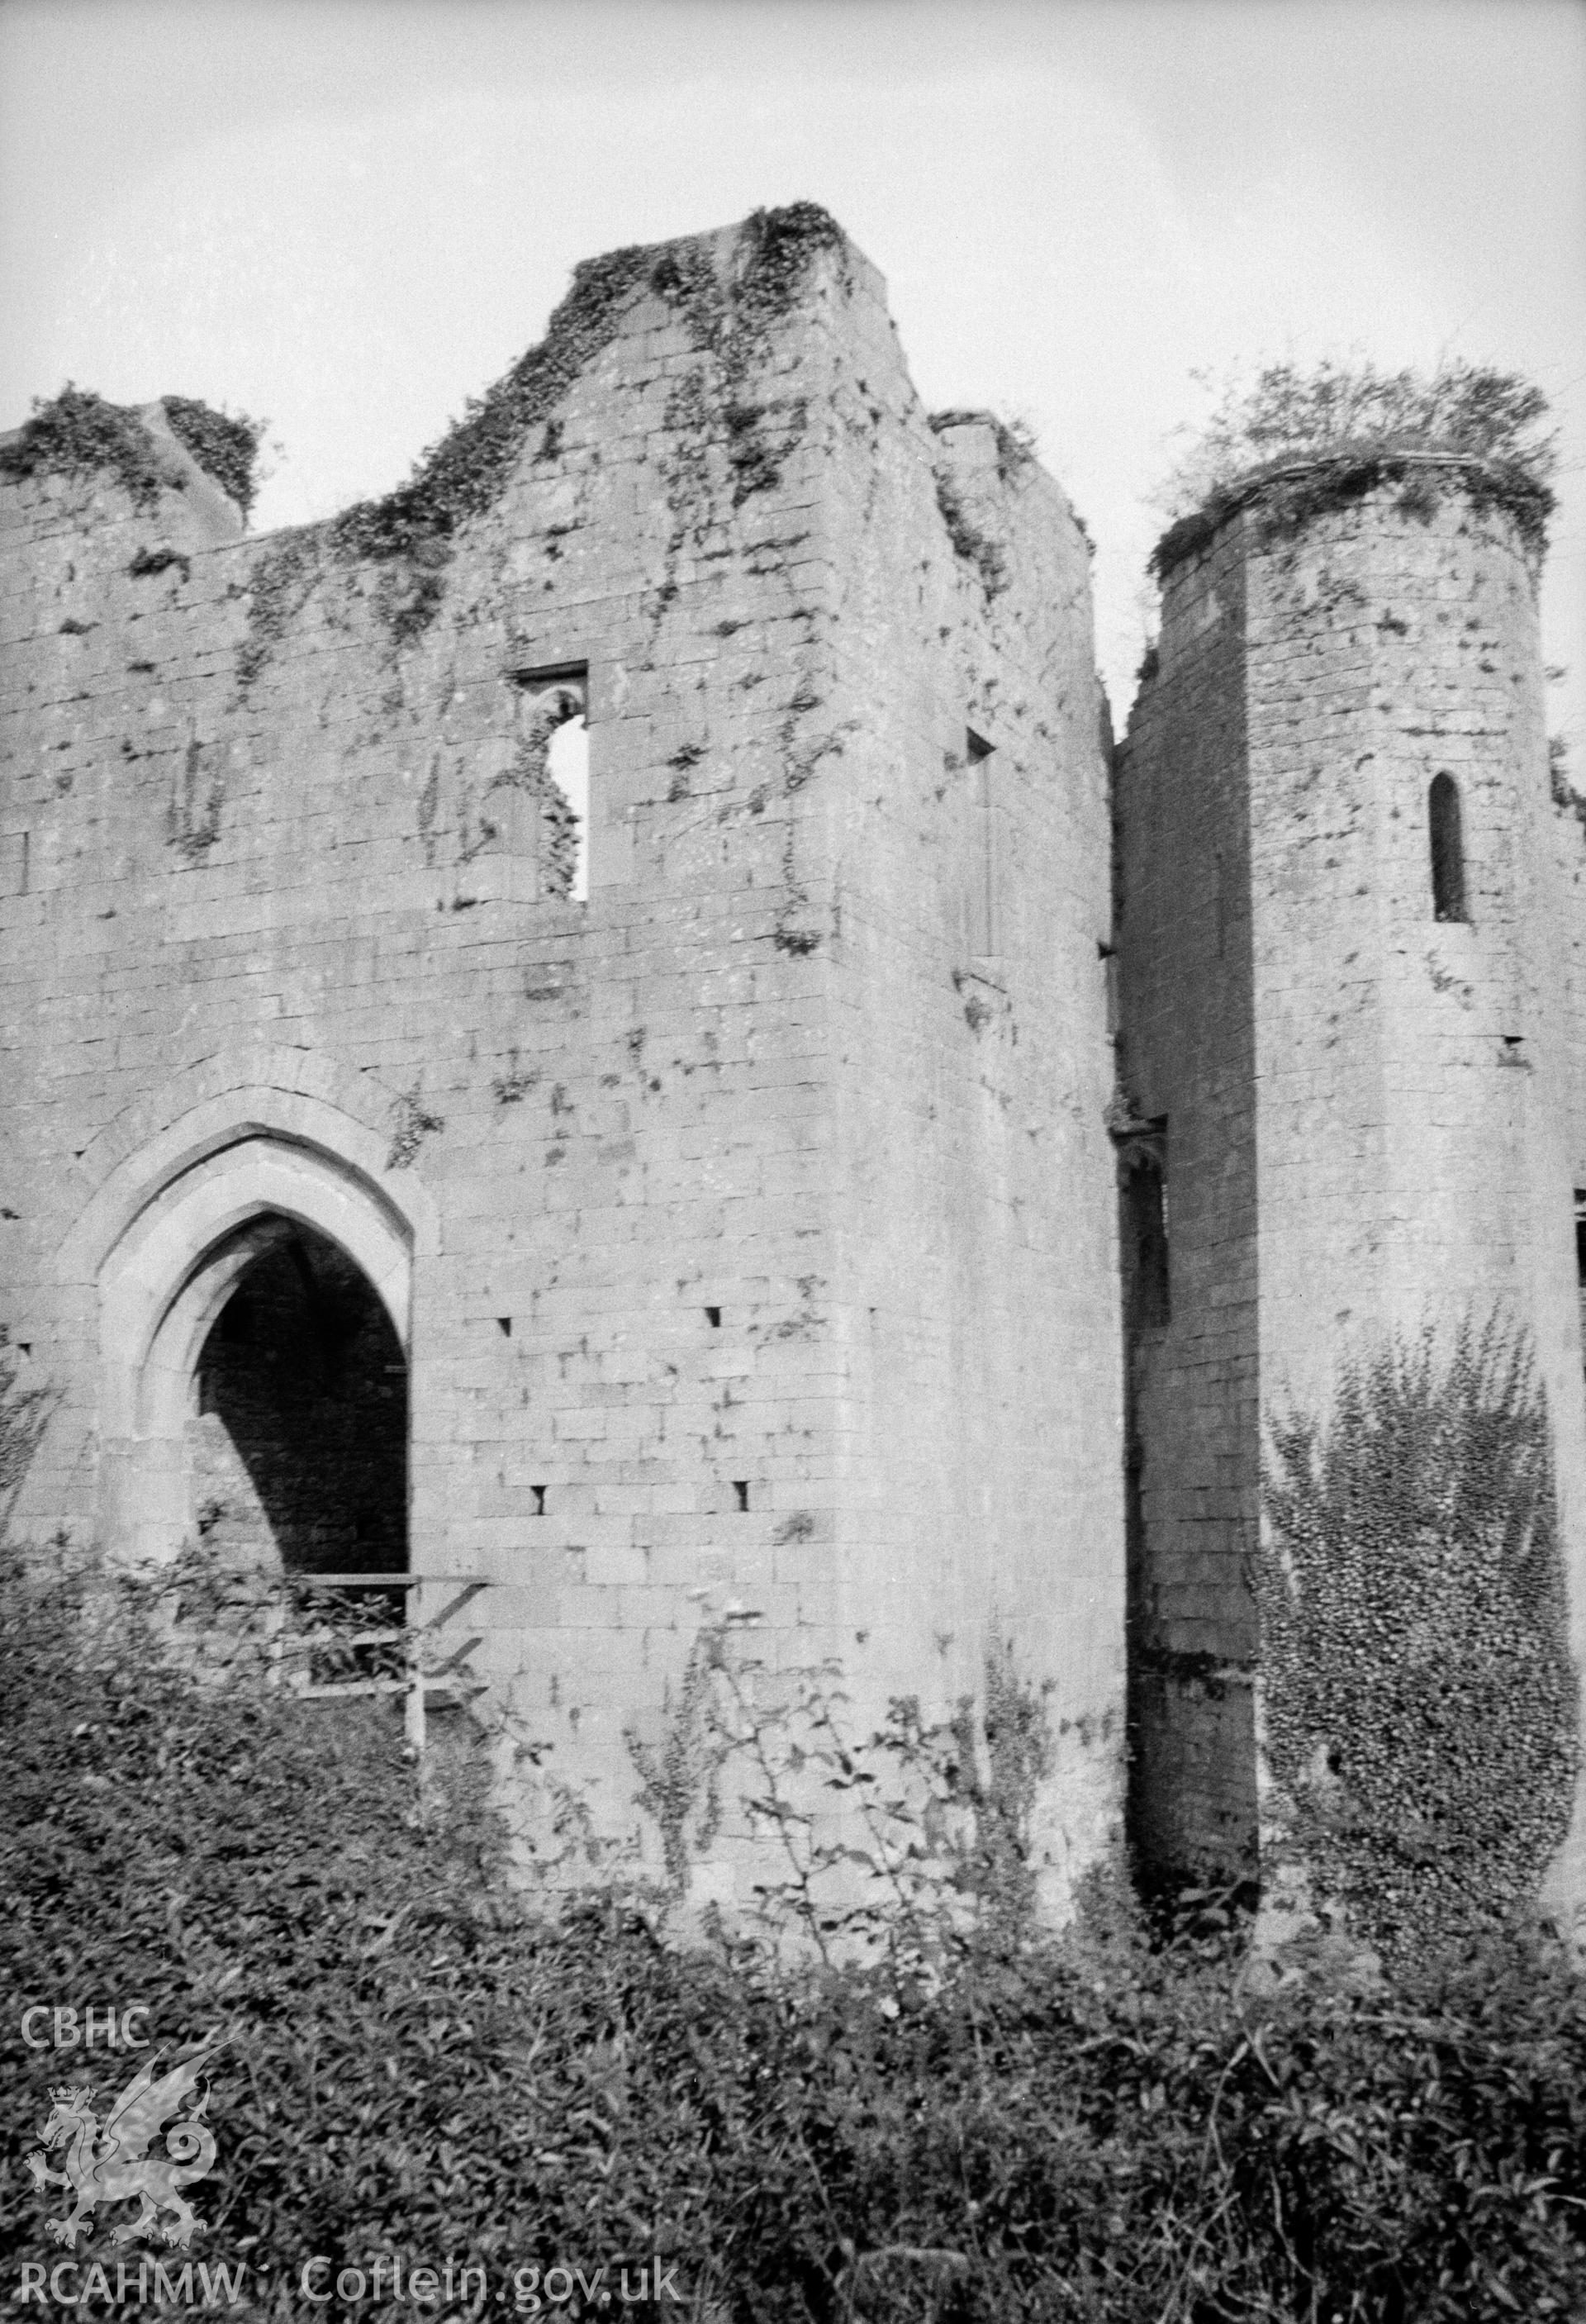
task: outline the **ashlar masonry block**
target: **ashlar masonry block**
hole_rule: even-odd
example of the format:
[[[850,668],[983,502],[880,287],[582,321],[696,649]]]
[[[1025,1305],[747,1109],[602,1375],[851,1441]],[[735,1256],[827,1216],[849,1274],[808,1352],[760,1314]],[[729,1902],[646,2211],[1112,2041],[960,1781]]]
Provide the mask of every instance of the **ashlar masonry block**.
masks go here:
[[[1007,435],[979,414],[931,420],[904,369],[876,272],[825,215],[808,207],[578,269],[544,341],[491,390],[411,483],[327,522],[254,539],[161,408],[119,416],[143,466],[128,473],[54,458],[37,430],[0,441],[6,683],[0,701],[0,1033],[8,1094],[0,1228],[5,1321],[60,1398],[14,1517],[115,1556],[202,1547],[192,1436],[209,1333],[256,1347],[252,1462],[266,1507],[286,1406],[264,1384],[264,1352],[247,1335],[246,1238],[263,1222],[388,1255],[380,1285],[403,1356],[380,1384],[407,1400],[410,1562],[430,1606],[443,1579],[484,1582],[480,1675],[530,1720],[543,1772],[507,1803],[545,1862],[554,1792],[655,1861],[633,1740],[653,1746],[702,1635],[788,1675],[834,1655],[861,1730],[880,1723],[891,1693],[919,1694],[928,1716],[983,1693],[986,1657],[1008,1647],[1066,1738],[1036,1817],[1043,1895],[1056,1914],[1117,1830],[1121,1805],[1124,1526],[1116,1245],[1102,951],[1109,933],[1110,810],[1084,541],[1062,493]],[[550,733],[581,719],[589,811],[581,828],[550,770]],[[326,1512],[320,1570],[364,1570],[355,1506]],[[337,1326],[321,1286],[300,1367],[334,1397]],[[696,1870],[724,1895],[746,1876],[742,1851]]]

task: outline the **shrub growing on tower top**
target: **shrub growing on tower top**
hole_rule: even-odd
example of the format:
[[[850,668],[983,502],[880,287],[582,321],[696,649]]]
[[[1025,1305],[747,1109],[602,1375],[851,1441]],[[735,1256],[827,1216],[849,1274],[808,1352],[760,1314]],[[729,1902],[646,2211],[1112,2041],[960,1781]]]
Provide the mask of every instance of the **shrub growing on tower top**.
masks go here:
[[[1152,555],[1151,568],[1159,579],[1205,543],[1231,513],[1258,500],[1268,522],[1292,530],[1325,507],[1358,498],[1382,482],[1404,484],[1403,504],[1425,516],[1436,506],[1440,481],[1457,481],[1478,505],[1503,507],[1512,517],[1528,548],[1539,558],[1546,547],[1545,524],[1556,503],[1551,483],[1557,463],[1557,432],[1545,427],[1550,406],[1540,390],[1519,375],[1460,361],[1445,363],[1430,374],[1409,369],[1387,374],[1368,362],[1345,365],[1326,359],[1307,372],[1289,362],[1265,365],[1249,383],[1231,383],[1195,445],[1171,474],[1161,497],[1175,520]]]

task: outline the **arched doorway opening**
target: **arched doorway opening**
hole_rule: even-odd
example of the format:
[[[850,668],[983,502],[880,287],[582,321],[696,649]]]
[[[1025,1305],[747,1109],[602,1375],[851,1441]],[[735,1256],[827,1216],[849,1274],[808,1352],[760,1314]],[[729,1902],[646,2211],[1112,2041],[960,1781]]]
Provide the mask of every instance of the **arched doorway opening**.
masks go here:
[[[336,1240],[300,1221],[269,1215],[252,1221],[230,1248],[208,1254],[205,1269],[219,1279],[219,1304],[198,1347],[188,1432],[194,1521],[198,1537],[217,1561],[227,1566],[279,1568],[296,1574],[406,1572],[408,1564],[408,1375],[404,1352],[386,1307],[365,1273]]]
[[[107,1248],[97,1274],[102,1369],[99,1401],[102,1538],[114,1557],[161,1564],[195,1540],[248,1562],[314,1572],[396,1572],[407,1569],[408,1375],[413,1228],[366,1171],[318,1146],[249,1128],[236,1139],[207,1148],[152,1185]]]

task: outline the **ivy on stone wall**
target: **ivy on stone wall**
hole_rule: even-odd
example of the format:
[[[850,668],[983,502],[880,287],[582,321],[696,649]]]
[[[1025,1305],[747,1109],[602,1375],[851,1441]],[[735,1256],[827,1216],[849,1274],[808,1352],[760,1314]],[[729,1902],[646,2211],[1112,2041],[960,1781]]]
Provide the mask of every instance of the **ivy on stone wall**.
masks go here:
[[[973,522],[964,505],[956,477],[947,469],[937,469],[936,476],[936,503],[955,555],[973,566],[978,574],[989,603],[1007,586],[1006,562],[1000,547]]]
[[[1550,791],[1554,805],[1560,811],[1572,816],[1580,825],[1582,836],[1586,838],[1586,795],[1575,788],[1570,778],[1567,768],[1568,745],[1563,737],[1550,737],[1548,747]]]
[[[12,1353],[8,1328],[0,1323],[0,1536],[4,1532],[5,1521],[38,1448],[49,1415],[51,1401],[46,1388],[23,1385],[16,1358]]]
[[[503,492],[532,431],[548,422],[555,406],[612,338],[628,298],[641,283],[669,298],[688,300],[709,340],[719,345],[729,321],[742,337],[760,334],[792,304],[814,250],[841,244],[840,228],[815,205],[798,204],[780,211],[757,212],[746,225],[744,261],[727,316],[724,300],[709,299],[703,278],[715,272],[690,244],[656,257],[652,247],[627,246],[576,266],[570,292],[553,313],[548,333],[481,399],[470,400],[463,419],[420,462],[410,481],[380,501],[358,503],[331,527],[331,545],[345,558],[416,558],[434,568],[435,554],[470,519],[487,512]],[[757,462],[747,438],[759,414],[730,402],[728,420],[739,464]],[[439,600],[435,587],[410,624],[422,627]],[[764,461],[759,461],[753,490],[769,481]]]
[[[0,446],[0,475],[16,480],[52,474],[78,477],[103,472],[114,475],[141,510],[152,506],[161,490],[181,490],[184,479],[180,470],[166,460],[136,409],[116,405],[69,382],[54,400],[34,401],[32,415],[11,441]],[[168,395],[161,405],[172,431],[201,468],[219,484],[246,516],[254,494],[254,463],[264,423],[220,412],[196,400]]]
[[[161,456],[156,444],[134,408],[115,405],[68,382],[57,397],[46,402],[35,399],[31,417],[9,441],[0,444],[0,475],[16,481],[51,475],[78,478],[106,472],[119,483],[140,510],[153,506],[161,489],[179,488],[180,477]]]
[[[1035,462],[1037,456],[1035,434],[1028,423],[1019,419],[1004,420],[990,410],[976,408],[951,408],[929,413],[927,423],[936,435],[962,425],[982,425],[991,429],[997,447],[997,474],[1004,485]]]
[[[496,779],[496,785],[518,789],[537,801],[541,826],[539,857],[541,888],[548,896],[564,899],[571,896],[577,865],[579,817],[549,768],[549,745],[560,727],[584,713],[582,695],[570,688],[551,688],[537,705],[520,740],[511,770]]]
[[[198,400],[166,395],[161,407],[170,427],[199,466],[219,484],[246,518],[256,494],[255,457],[266,424],[243,414],[234,416],[218,410]]]
[[[1557,464],[1556,433],[1543,431],[1550,406],[1542,392],[1518,375],[1462,362],[1446,363],[1434,374],[1383,374],[1369,364],[1346,366],[1324,361],[1308,374],[1289,364],[1267,365],[1249,387],[1232,387],[1162,495],[1178,515],[1154,549],[1149,568],[1159,580],[1208,544],[1225,521],[1242,508],[1255,506],[1268,530],[1293,533],[1326,509],[1349,504],[1385,484],[1398,484],[1405,511],[1429,519],[1450,489],[1461,491],[1479,511],[1499,509],[1513,521],[1528,551],[1539,560],[1546,548],[1546,524],[1557,503],[1550,483]]]
[[[398,1093],[392,1102],[393,1130],[385,1166],[389,1171],[411,1167],[426,1137],[445,1130],[445,1117],[426,1108],[418,1079],[409,1090]]]
[[[1008,586],[1006,559],[999,544],[973,522],[964,506],[959,479],[951,466],[938,466],[935,476],[936,503],[955,555],[976,568],[989,603]],[[962,425],[976,424],[991,428],[997,447],[996,469],[1000,482],[1006,487],[1036,459],[1033,432],[1021,420],[1005,421],[987,410],[949,409],[928,415],[928,425],[936,435]]]
[[[1328,1422],[1293,1413],[1274,1425],[1263,1492],[1270,1539],[1257,1565],[1264,1640],[1264,1714],[1271,1774],[1296,1809],[1295,1839],[1322,1897],[1346,1908],[1352,1930],[1388,1958],[1409,1958],[1465,1931],[1500,1926],[1534,1899],[1543,1870],[1568,1827],[1576,1757],[1576,1684],[1566,1646],[1563,1562],[1557,1540],[1545,1406],[1526,1345],[1493,1324],[1462,1328],[1443,1361],[1429,1333],[1413,1346],[1396,1342],[1342,1370]]]
[[[736,506],[751,494],[772,486],[807,423],[805,401],[752,407],[738,392],[766,333],[795,303],[815,254],[844,246],[840,227],[816,205],[799,203],[754,214],[743,227],[732,284],[724,289],[705,243],[624,247],[577,265],[569,292],[553,313],[547,333],[420,459],[410,480],[382,499],[357,503],[333,521],[321,536],[331,555],[343,566],[365,560],[386,567],[377,602],[395,644],[410,643],[429,625],[444,599],[447,568],[458,531],[497,503],[537,429],[536,459],[560,456],[563,424],[554,408],[612,339],[631,297],[646,287],[686,312],[696,347],[720,361],[723,390],[718,410],[700,416],[720,421],[729,447]],[[257,590],[238,670],[244,689],[258,676],[280,633],[282,592]],[[292,566],[294,581],[305,560],[300,554]]]
[[[323,571],[322,539],[317,529],[307,529],[289,534],[254,563],[247,591],[249,600],[247,632],[235,658],[238,691],[244,696],[266,666],[281,638],[308,601]]]

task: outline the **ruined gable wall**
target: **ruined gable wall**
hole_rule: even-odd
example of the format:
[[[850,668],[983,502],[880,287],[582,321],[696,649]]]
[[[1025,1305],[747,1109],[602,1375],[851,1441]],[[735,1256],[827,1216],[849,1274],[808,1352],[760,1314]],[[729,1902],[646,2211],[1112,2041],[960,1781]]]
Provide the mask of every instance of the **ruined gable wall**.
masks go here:
[[[407,503],[263,541],[207,548],[134,581],[126,546],[143,521],[105,489],[26,484],[4,496],[24,521],[96,544],[95,625],[57,644],[57,577],[24,543],[12,606],[6,798],[52,872],[4,908],[5,960],[14,1318],[64,1397],[33,1481],[36,1522],[118,1523],[100,1490],[95,1286],[83,1224],[141,1199],[145,1176],[195,1122],[313,1120],[420,1230],[413,1261],[411,1371],[413,1563],[492,1584],[469,1610],[476,1666],[608,1836],[635,1823],[627,1726],[653,1740],[700,1622],[735,1621],[772,1674],[872,1631],[878,1685],[922,1635],[958,1626],[948,1558],[973,1560],[961,1468],[936,1496],[917,1476],[994,1375],[967,1333],[984,1290],[981,1156],[963,1130],[977,1043],[950,979],[959,946],[930,921],[933,1072],[947,1089],[929,1163],[888,1118],[895,1089],[869,1059],[906,1060],[913,997],[902,954],[857,940],[873,898],[910,912],[919,838],[847,852],[854,805],[906,767],[910,795],[939,783],[982,648],[946,645],[952,715],[944,720],[914,577],[916,551],[939,560],[932,632],[969,618],[936,507],[930,443],[866,263],[827,232],[792,250],[753,228],[601,263],[576,338],[490,502],[439,532]],[[594,807],[588,905],[550,893],[555,835],[524,773],[534,713],[517,672],[587,662]],[[841,603],[877,464],[896,435],[910,482],[861,619]],[[1030,1410],[1012,1399],[991,1432],[1026,1543],[1044,1536],[1045,1469],[1018,1465]],[[1043,1353],[1039,1277],[1013,1296],[1006,1365]],[[1105,1436],[1071,1530],[1104,1570]],[[1068,1323],[1103,1309],[1104,1231],[1091,1217]],[[899,1256],[953,1238],[943,1307],[914,1292]],[[844,1198],[845,1160],[882,1146],[916,1173]],[[1077,888],[1097,878],[1094,759],[1076,763],[1085,858]],[[1081,729],[1092,714],[1088,631],[1063,631]],[[1029,1162],[1017,1192],[1073,1208],[1063,1175]],[[886,1250],[884,1299],[854,1289],[874,1241]],[[1063,1035],[1082,1051],[1097,1006],[1092,984]],[[947,863],[954,807],[926,836]],[[855,1322],[882,1313],[872,1352]]]
[[[827,964],[778,948],[792,806],[767,820],[746,803],[779,764],[825,569],[816,471],[787,429],[728,419],[801,379],[821,399],[832,346],[805,315],[773,314],[730,366],[682,303],[640,281],[492,512],[460,534],[442,565],[341,557],[332,528],[197,556],[136,584],[111,542],[98,622],[72,641],[80,669],[27,690],[61,648],[19,638],[11,658],[10,796],[40,836],[33,862],[61,868],[7,906],[7,1045],[16,1105],[8,1185],[20,1214],[17,1327],[67,1392],[36,1486],[83,1527],[95,1508],[92,1302],[51,1282],[52,1259],[93,1188],[63,1162],[121,1159],[115,1125],[131,1110],[145,1139],[160,1133],[149,1097],[313,1065],[383,1152],[395,1198],[420,1185],[440,1211],[438,1248],[417,1264],[413,1351],[413,1549],[417,1566],[493,1577],[477,1662],[558,1745],[574,1732],[610,1796],[632,1794],[620,1724],[660,1683],[703,1586],[756,1607],[769,1630],[797,1628],[831,1528],[823,1351],[779,1329],[825,1273],[817,991]],[[589,661],[596,891],[586,908],[539,894],[533,819],[511,816],[522,701],[511,673],[529,663]],[[425,625],[403,623],[429,570],[441,573],[441,600]],[[810,1513],[791,1553],[773,1562],[771,1536],[791,1512]],[[731,239],[697,254],[706,272],[742,255]],[[546,1486],[547,1516],[532,1519],[530,1483]],[[747,450],[757,488],[738,499]]]

